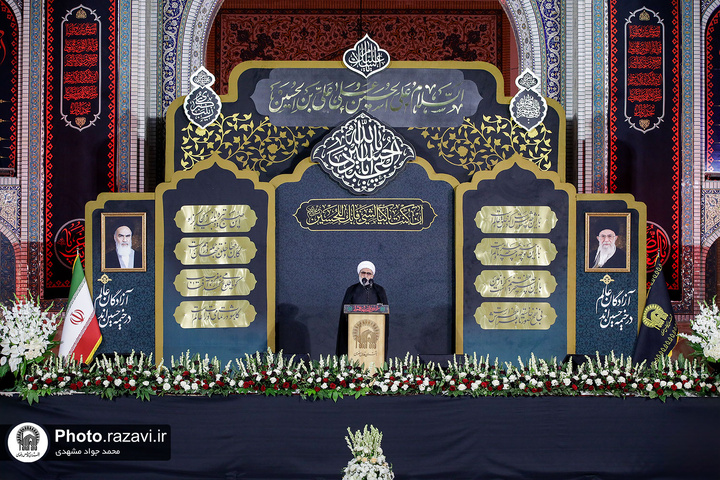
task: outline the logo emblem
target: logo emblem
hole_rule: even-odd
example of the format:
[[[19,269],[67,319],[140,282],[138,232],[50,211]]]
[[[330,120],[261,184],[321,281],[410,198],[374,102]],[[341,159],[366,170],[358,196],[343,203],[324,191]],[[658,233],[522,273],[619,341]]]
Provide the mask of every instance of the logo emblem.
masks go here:
[[[343,56],[343,62],[347,68],[361,75],[366,78],[385,69],[389,66],[390,60],[389,53],[385,50],[380,48],[379,45],[366,34],[363,38],[356,43],[353,48],[346,51]]]
[[[376,349],[380,334],[380,329],[376,322],[368,319],[363,319],[356,323],[352,332],[352,337],[356,344],[356,348],[361,349]]]
[[[70,317],[70,320],[73,325],[79,325],[83,323],[85,319],[84,320],[84,315],[82,311],[78,309],[73,311]]]
[[[9,453],[16,459],[24,463],[32,463],[42,458],[48,450],[49,443],[48,436],[44,429],[36,424],[28,422],[14,426],[7,438],[7,445]]]
[[[642,320],[644,325],[650,328],[654,328],[660,331],[668,316],[668,315],[659,305],[655,304],[650,304],[644,309],[643,314],[643,318]]]

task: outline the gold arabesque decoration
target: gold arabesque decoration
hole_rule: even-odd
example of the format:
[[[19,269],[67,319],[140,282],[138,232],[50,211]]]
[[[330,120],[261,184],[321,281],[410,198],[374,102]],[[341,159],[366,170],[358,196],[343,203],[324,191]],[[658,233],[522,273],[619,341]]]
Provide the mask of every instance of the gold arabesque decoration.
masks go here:
[[[420,128],[422,136],[427,139],[427,148],[437,150],[439,157],[452,165],[464,168],[471,175],[480,171],[489,171],[498,163],[511,157],[517,153],[535,164],[543,171],[551,171],[552,163],[549,157],[555,146],[551,145],[551,132],[542,124],[528,132],[510,119],[496,115],[483,115],[482,124],[476,125],[470,118],[465,118],[461,126],[449,128],[434,127]]]
[[[181,148],[183,155],[180,165],[183,170],[190,170],[196,163],[209,158],[215,154],[236,164],[241,169],[245,168],[257,171],[266,171],[268,166],[288,161],[298,153],[299,147],[309,147],[310,141],[319,130],[330,130],[326,127],[286,127],[273,125],[267,116],[260,118],[256,115],[238,113],[226,116],[221,113],[217,120],[205,129],[190,124],[182,129]]]

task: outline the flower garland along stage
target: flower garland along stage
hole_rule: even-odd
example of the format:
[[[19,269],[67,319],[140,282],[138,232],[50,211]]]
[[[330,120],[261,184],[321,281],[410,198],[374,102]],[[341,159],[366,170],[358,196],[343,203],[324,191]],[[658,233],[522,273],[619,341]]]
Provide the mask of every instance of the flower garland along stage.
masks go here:
[[[403,359],[392,359],[373,375],[356,364],[349,363],[347,357],[330,356],[310,361],[269,351],[246,356],[223,367],[206,356],[184,354],[177,360],[173,358],[168,367],[162,362],[157,366],[151,356],[132,354],[128,356],[99,357],[89,366],[52,357],[42,364],[32,364],[24,377],[16,382],[15,390],[31,404],[43,396],[74,392],[99,395],[104,398],[132,396],[145,400],[162,395],[228,395],[232,394],[297,395],[311,399],[337,399],[373,395],[516,396],[577,396],[584,395],[649,397],[662,399],[685,397],[718,397],[717,374],[708,370],[706,363],[681,358],[677,360],[663,358],[649,365],[633,363],[629,357],[597,356],[580,365],[565,364],[537,359],[533,355],[526,363],[519,359],[517,365],[466,355],[446,364],[425,363],[408,355]]]

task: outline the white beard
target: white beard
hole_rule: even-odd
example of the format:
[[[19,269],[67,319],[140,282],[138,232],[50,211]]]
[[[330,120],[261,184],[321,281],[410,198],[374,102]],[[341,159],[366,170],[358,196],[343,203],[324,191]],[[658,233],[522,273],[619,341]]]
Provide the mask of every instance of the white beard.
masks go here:
[[[609,245],[607,246],[599,246],[595,259],[595,263],[593,268],[600,268],[615,254],[616,250],[616,245]]]
[[[119,255],[126,256],[131,255],[133,251],[131,247],[131,245],[122,245],[116,242],[116,250]]]

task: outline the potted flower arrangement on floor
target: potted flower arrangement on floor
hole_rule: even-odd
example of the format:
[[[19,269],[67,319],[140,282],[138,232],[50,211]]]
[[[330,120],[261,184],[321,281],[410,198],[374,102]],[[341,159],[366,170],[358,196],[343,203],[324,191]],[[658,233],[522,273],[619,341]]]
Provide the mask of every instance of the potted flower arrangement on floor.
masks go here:
[[[353,454],[353,458],[343,470],[344,473],[343,480],[390,480],[394,479],[394,474],[392,471],[392,466],[387,462],[381,447],[382,433],[371,424],[369,428],[366,424],[363,431],[357,431],[354,435],[348,427],[349,436],[345,437],[348,446]]]

